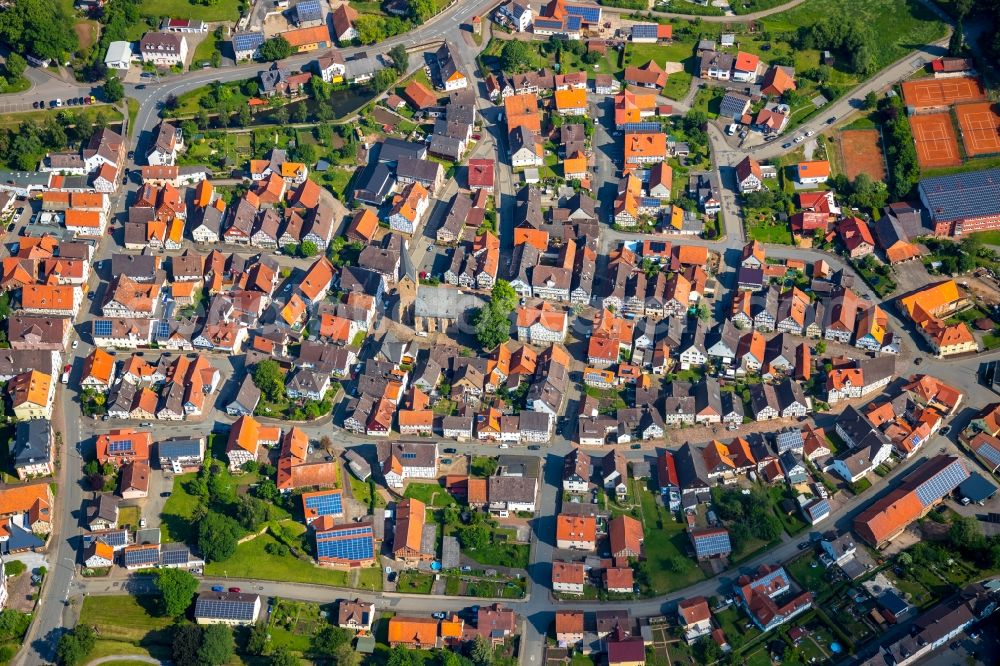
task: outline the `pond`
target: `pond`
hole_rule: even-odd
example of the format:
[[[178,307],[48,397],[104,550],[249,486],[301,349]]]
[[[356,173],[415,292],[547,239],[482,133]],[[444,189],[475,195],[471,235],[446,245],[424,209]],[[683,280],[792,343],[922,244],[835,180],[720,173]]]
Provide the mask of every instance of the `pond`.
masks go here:
[[[369,86],[358,86],[334,91],[328,101],[322,103],[331,107],[333,111],[333,120],[339,120],[353,113],[372,100],[377,96]],[[315,110],[318,103],[311,98],[306,100],[287,105],[287,110],[291,113],[298,105],[305,104],[309,112],[309,121],[315,121]],[[263,124],[276,123],[273,118],[274,110],[268,110],[258,113],[255,117],[254,124]]]

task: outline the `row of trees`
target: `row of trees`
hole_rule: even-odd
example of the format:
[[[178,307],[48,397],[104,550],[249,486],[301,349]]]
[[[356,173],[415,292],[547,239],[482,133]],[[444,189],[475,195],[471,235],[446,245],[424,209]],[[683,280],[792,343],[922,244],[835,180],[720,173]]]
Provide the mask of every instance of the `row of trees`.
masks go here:
[[[25,121],[15,128],[0,128],[0,163],[11,168],[19,170],[31,170],[35,168],[40,158],[47,152],[55,152],[78,146],[82,142],[89,139],[92,133],[107,126],[110,120],[109,115],[102,110],[97,111],[91,123],[81,111],[65,110],[53,117],[48,115],[41,123],[31,120]]]
[[[883,138],[885,150],[889,165],[888,192],[894,201],[905,199],[912,191],[920,179],[920,168],[918,163],[912,131],[902,102],[898,96],[882,98],[879,103],[879,114],[883,124]]]

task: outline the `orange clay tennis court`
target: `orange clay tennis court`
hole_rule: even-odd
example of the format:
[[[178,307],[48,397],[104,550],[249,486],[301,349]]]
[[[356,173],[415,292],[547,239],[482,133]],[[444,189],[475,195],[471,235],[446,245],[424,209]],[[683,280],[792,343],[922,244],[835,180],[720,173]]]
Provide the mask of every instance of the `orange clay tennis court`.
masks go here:
[[[970,156],[976,156],[1000,152],[1000,106],[988,102],[954,106],[961,131],[966,154]]]
[[[928,168],[950,166],[955,166],[961,163],[957,142],[950,115],[946,113],[937,114],[917,115],[910,117],[911,130],[915,140],[918,162],[922,168]]]
[[[903,82],[902,86],[904,101],[908,107],[923,108],[947,106],[960,102],[978,101],[986,99],[985,92],[980,82],[976,79],[969,77],[960,77],[948,79],[929,79]]]

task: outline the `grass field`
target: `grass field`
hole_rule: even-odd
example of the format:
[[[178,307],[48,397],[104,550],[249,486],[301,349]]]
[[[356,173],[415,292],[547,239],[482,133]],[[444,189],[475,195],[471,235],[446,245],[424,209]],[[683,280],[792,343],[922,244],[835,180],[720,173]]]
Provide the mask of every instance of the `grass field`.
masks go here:
[[[273,555],[265,551],[268,545],[280,543],[269,533],[265,533],[238,546],[234,555],[226,561],[209,563],[204,570],[207,576],[226,576],[234,578],[248,578],[317,584],[344,587],[348,587],[348,572],[320,567],[307,560],[300,559],[289,553],[284,556]],[[285,522],[284,526],[296,531],[300,537],[307,529],[299,523]]]
[[[213,54],[217,51],[221,51],[221,42],[216,38],[214,30],[208,32],[197,46],[191,59],[192,68],[200,66],[203,63],[210,63]]]
[[[402,593],[423,594],[430,594],[434,581],[433,575],[420,573],[413,571],[404,571],[399,574],[397,586],[397,591]]]
[[[941,39],[945,33],[944,24],[935,17],[928,8],[916,0],[844,0],[836,5],[846,16],[857,17],[879,38],[879,48],[874,51],[877,67],[881,69],[904,56],[916,46]],[[800,5],[788,11],[772,15],[762,20],[763,28],[768,33],[791,32],[801,27],[814,24],[818,16],[823,16],[830,6],[822,0],[807,0]],[[797,70],[801,66],[796,62]]]
[[[429,507],[443,507],[457,505],[456,500],[442,487],[437,483],[417,483],[410,481],[403,495],[408,498],[413,498],[422,501]]]
[[[175,477],[171,496],[167,499],[160,517],[161,521],[161,533],[165,542],[182,542],[193,536],[193,526],[191,521],[195,509],[198,505],[199,499],[185,491],[185,484],[196,477],[196,473],[180,474]]]
[[[213,4],[203,4],[194,2],[190,0],[142,0],[140,7],[140,14],[144,16],[198,19],[208,22],[217,21],[236,21],[239,17],[238,0],[219,0]]]
[[[661,594],[690,585],[704,578],[704,573],[687,553],[689,548],[689,538],[683,524],[675,520],[668,510],[659,504],[651,491],[638,481],[633,484],[634,494],[638,495],[645,535],[644,547],[649,575],[651,591],[655,594]],[[668,559],[682,566],[679,572],[668,572],[664,564]]]
[[[748,236],[752,239],[764,243],[792,245],[792,236],[790,228],[785,224],[779,221],[775,221],[754,219],[754,211],[746,210],[746,223]]]
[[[84,599],[79,622],[100,627],[101,638],[126,642],[139,645],[149,642],[160,642],[149,636],[150,632],[163,632],[172,622],[172,618],[153,616],[150,611],[155,601],[152,596],[136,597],[129,595],[102,596],[88,595]],[[169,639],[163,635],[160,639],[169,644]]]
[[[31,121],[42,123],[49,117],[57,117],[63,109],[44,109],[32,111],[13,113],[7,113],[0,115],[0,127],[5,128],[18,127],[22,122]],[[111,125],[120,123],[123,119],[121,112],[111,105],[98,104],[81,107],[73,107],[72,110],[76,113],[81,113],[86,121],[92,123],[99,112],[103,112]]]

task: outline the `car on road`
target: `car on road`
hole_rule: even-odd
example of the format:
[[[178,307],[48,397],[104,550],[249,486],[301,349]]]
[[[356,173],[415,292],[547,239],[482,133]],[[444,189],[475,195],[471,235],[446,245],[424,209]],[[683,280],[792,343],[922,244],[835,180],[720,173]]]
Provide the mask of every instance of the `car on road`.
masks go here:
[[[782,148],[785,149],[786,149],[790,148],[792,144],[790,142],[788,143],[783,144]]]
[[[798,135],[800,136],[795,137],[793,141],[793,142],[797,144],[803,142],[805,137],[802,135]]]
[[[915,365],[919,365],[923,362],[923,358],[922,357],[918,357],[914,359],[914,363]]]
[[[443,451],[444,454],[453,454],[457,453],[457,449],[453,447],[448,447],[450,448],[444,448]]]
[[[636,444],[632,444],[630,447],[630,449],[635,450],[641,449],[642,447],[642,445],[637,443]]]
[[[950,425],[941,428],[940,433],[942,436],[946,436],[950,433],[952,429]]]
[[[811,544],[808,542],[802,542],[798,544],[797,548],[800,550],[805,550],[810,547]]]
[[[232,593],[239,593],[241,592],[241,588],[237,587],[231,587],[227,590]]]
[[[170,497],[171,493],[170,491],[164,491],[166,492],[161,492],[160,496],[164,498],[166,498]]]
[[[215,585],[217,586],[212,586],[211,590],[214,592],[221,592],[225,589],[221,586]]]
[[[135,155],[135,151],[129,151],[128,154],[128,159],[134,159]]]
[[[836,116],[831,116],[826,120],[826,124],[831,125],[837,120]]]
[[[536,451],[541,449],[540,445],[534,444],[527,446],[528,450],[531,450]]]
[[[39,103],[38,101],[35,101],[32,103],[32,107],[36,109],[39,108]]]
[[[434,612],[432,615],[433,618],[438,619],[445,619],[447,615],[443,612]]]
[[[72,368],[72,365],[70,364],[66,364],[63,369],[64,372],[70,372]]]
[[[814,135],[816,133],[812,130],[810,130],[805,133],[806,138],[807,137],[810,137]]]
[[[79,346],[79,340],[74,340],[72,344],[72,349],[77,349]]]

